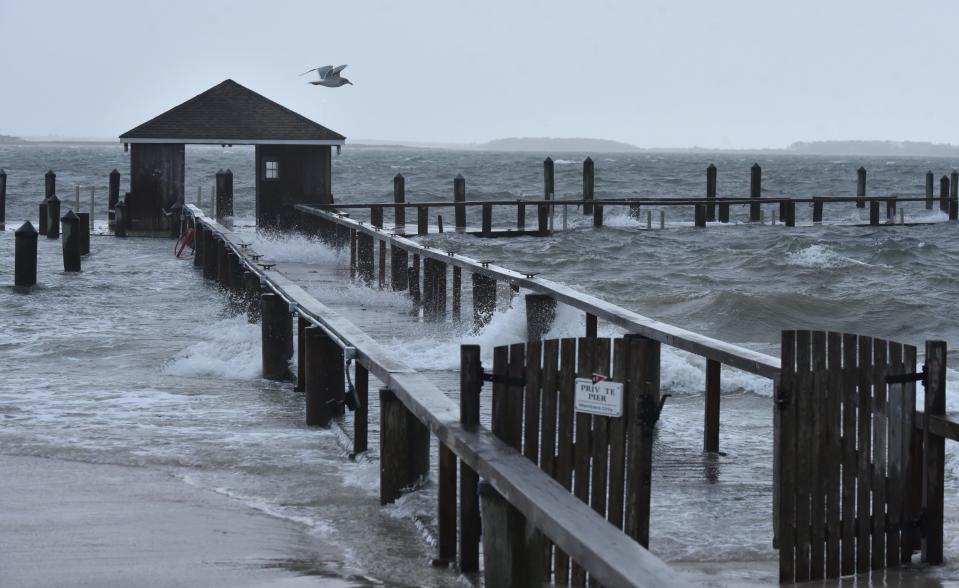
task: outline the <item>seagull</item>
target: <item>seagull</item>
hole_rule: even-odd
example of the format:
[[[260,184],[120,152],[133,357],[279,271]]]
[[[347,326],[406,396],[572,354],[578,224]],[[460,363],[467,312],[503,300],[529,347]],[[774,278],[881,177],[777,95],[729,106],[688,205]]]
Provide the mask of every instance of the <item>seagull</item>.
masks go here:
[[[319,79],[314,81],[308,82],[313,85],[319,85],[329,87],[338,87],[347,84],[353,85],[348,79],[340,76],[340,72],[348,66],[344,65],[337,66],[327,65],[309,70],[299,75],[302,76],[314,71],[318,73]]]

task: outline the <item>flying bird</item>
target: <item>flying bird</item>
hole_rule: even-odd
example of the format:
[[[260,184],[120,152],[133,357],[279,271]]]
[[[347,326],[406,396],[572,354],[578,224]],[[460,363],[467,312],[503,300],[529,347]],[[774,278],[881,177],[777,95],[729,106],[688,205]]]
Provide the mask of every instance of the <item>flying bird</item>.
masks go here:
[[[311,69],[299,75],[302,76],[314,71],[318,73],[319,79],[314,81],[308,82],[313,85],[319,85],[327,87],[337,87],[348,84],[353,85],[348,79],[340,76],[340,72],[348,66],[344,65],[336,66],[329,65]]]

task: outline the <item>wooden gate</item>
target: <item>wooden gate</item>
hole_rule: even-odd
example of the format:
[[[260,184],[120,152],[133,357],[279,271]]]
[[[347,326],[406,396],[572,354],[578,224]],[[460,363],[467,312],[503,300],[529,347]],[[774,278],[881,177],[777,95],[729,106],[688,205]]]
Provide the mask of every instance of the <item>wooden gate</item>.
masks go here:
[[[534,341],[495,348],[493,356],[492,431],[498,437],[513,446],[610,522],[647,548],[648,538],[653,431],[662,406],[660,395],[660,343],[649,339],[637,337],[623,339],[591,338]],[[575,378],[591,378],[598,374],[623,385],[622,417],[602,416],[576,411],[574,400]],[[558,550],[546,545],[544,562],[545,580],[559,585],[584,586],[587,581],[586,571]]]
[[[915,522],[921,507],[921,479],[916,490],[914,477],[921,462],[915,430],[915,378],[899,378],[908,382],[888,383],[886,377],[916,372],[916,347],[864,336],[818,331],[782,331],[782,373],[777,395],[776,462],[777,487],[775,511],[777,545],[780,551],[780,582],[789,582],[829,578],[893,566],[909,561],[914,547],[919,547]]]

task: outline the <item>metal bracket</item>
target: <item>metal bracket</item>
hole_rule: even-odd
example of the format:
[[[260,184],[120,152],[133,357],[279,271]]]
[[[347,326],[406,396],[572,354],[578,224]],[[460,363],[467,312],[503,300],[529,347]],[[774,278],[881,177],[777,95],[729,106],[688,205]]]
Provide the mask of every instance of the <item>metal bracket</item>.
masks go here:
[[[485,382],[490,382],[496,384],[505,384],[511,386],[525,386],[526,382],[525,378],[508,376],[509,375],[501,375],[483,371],[482,374],[482,380]]]
[[[927,380],[927,374],[926,367],[924,364],[922,371],[917,373],[909,373],[892,375],[886,376],[885,381],[888,384],[903,384],[915,382],[922,382],[925,387]]]

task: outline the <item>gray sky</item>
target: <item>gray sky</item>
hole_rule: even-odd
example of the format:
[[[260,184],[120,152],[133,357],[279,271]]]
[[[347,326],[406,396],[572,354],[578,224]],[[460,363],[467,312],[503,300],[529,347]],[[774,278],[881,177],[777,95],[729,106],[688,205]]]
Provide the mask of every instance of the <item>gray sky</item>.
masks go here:
[[[229,77],[351,138],[449,142],[479,142],[507,136],[593,137],[620,140],[646,147],[777,147],[802,139],[883,139],[958,142],[957,74],[959,2],[747,1],[600,2],[571,1],[301,2],[0,0],[0,132],[7,134],[113,137]],[[345,73],[356,85],[333,89],[310,86],[300,72],[325,64],[349,63]]]

